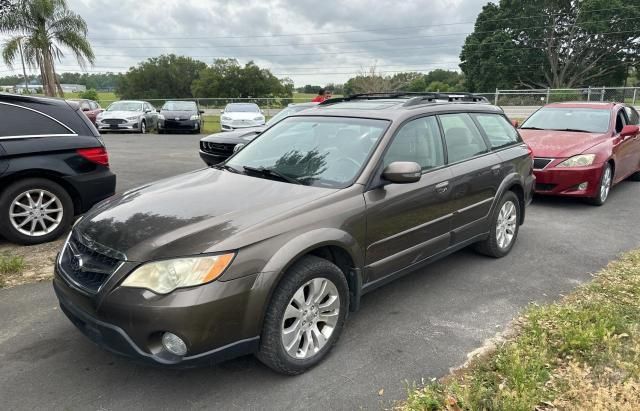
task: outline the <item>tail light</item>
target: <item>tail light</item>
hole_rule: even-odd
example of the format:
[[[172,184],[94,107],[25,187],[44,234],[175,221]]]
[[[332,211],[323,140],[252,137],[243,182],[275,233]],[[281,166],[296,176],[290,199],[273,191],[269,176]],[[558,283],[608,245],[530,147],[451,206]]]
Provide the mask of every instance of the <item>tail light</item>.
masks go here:
[[[101,165],[109,168],[109,158],[107,150],[103,147],[98,147],[96,148],[92,148],[78,149],[77,152],[78,154],[87,160],[95,164]]]

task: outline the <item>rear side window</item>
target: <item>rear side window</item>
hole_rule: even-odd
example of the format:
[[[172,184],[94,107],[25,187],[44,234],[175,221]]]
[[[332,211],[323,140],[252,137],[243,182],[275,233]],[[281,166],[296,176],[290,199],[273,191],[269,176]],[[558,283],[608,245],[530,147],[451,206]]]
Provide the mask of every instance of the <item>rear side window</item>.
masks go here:
[[[3,119],[0,129],[0,136],[14,136],[37,135],[66,134],[73,134],[71,131],[56,121],[42,114],[20,107],[3,104],[0,104],[0,115]]]
[[[457,114],[449,114],[439,116],[444,133],[448,156],[448,163],[453,163],[465,160],[480,154],[487,152],[488,149],[483,138],[472,119],[467,113],[459,113]]]
[[[83,110],[90,110],[91,108],[90,103],[87,101],[81,101],[80,104],[80,108]]]
[[[518,142],[519,140],[517,132],[514,128],[503,116],[494,114],[476,114],[474,116],[482,129],[484,131],[488,138],[492,148],[498,148],[507,146]]]

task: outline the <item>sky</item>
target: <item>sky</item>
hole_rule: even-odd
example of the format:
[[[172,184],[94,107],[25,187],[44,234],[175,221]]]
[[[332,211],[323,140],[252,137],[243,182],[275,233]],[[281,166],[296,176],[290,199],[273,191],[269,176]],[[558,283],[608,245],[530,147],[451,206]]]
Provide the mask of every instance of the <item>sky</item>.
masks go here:
[[[242,64],[252,60],[262,67],[268,68],[279,78],[290,77],[297,86],[312,84],[342,83],[351,77],[374,66],[381,74],[409,71],[427,72],[436,68],[458,70],[459,56],[464,39],[473,29],[473,22],[487,0],[369,0],[255,0],[235,1],[211,0],[67,0],[70,9],[82,16],[88,24],[88,36],[96,55],[95,65],[87,67],[86,72],[123,72],[147,58],[170,53],[194,57],[209,64],[216,58],[235,58]],[[65,56],[58,65],[57,72],[82,71],[73,58]],[[21,73],[21,67],[16,63],[14,72],[0,62],[0,76]],[[7,37],[0,35],[0,43]]]

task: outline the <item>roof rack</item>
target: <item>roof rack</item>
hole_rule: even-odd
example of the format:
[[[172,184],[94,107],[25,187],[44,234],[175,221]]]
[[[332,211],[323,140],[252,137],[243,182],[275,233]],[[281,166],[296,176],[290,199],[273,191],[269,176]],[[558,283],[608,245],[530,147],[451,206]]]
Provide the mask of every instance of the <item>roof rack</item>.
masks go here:
[[[396,92],[386,92],[366,93],[356,94],[345,97],[340,97],[326,100],[319,105],[326,105],[349,101],[360,100],[394,99],[401,98],[410,98],[402,106],[407,107],[427,103],[462,102],[468,102],[489,104],[489,100],[485,97],[466,92],[454,92],[450,93],[434,92],[407,92],[400,91]]]

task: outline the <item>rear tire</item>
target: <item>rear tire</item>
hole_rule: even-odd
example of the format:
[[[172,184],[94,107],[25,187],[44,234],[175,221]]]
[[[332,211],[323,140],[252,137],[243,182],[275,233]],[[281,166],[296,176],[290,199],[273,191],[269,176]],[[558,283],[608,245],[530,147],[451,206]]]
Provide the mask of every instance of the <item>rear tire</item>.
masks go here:
[[[256,355],[260,361],[273,370],[286,375],[296,375],[302,373],[316,365],[325,358],[337,341],[342,331],[349,307],[349,297],[348,286],[344,273],[334,264],[327,260],[314,256],[306,256],[292,266],[278,285],[274,293],[266,312],[259,350]]]
[[[65,189],[55,182],[40,178],[30,178],[15,182],[5,189],[0,195],[0,231],[7,240],[14,243],[25,245],[39,244],[54,240],[67,232],[73,221],[74,215],[74,207],[72,199]]]
[[[475,250],[480,253],[491,257],[498,258],[506,256],[511,250],[516,241],[520,224],[520,202],[515,193],[511,191],[507,191],[502,197],[491,218],[490,232],[488,238],[475,244]]]

